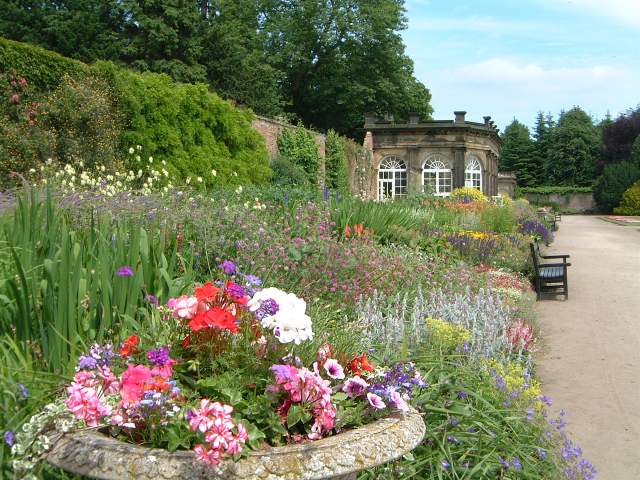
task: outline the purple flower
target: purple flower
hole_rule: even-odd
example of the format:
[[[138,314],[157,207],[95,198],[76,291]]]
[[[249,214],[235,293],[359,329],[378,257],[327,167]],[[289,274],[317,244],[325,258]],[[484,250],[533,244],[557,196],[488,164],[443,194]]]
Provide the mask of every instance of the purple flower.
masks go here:
[[[160,302],[159,301],[157,297],[151,294],[147,294],[145,297],[145,300],[150,304],[155,307],[158,307]]]
[[[449,469],[451,465],[450,464],[447,460],[443,460],[441,463],[443,469]]]
[[[364,394],[366,389],[369,385],[365,380],[358,376],[348,379],[343,386],[342,391],[346,393],[350,398],[354,398]]]
[[[93,370],[97,368],[97,359],[91,356],[86,356],[84,355],[79,357],[78,366],[78,370]]]
[[[343,368],[336,359],[327,359],[324,365],[324,368],[328,375],[330,377],[334,379],[344,379],[345,376]]]
[[[463,390],[460,390],[457,395],[459,399],[466,399],[468,398],[468,394]]]
[[[18,386],[20,390],[22,395],[25,399],[29,397],[29,391],[25,386],[24,384],[20,383],[19,382]]]
[[[457,444],[459,443],[459,440],[453,435],[448,435],[447,437],[447,441],[450,443]]]
[[[393,391],[390,395],[390,402],[394,408],[400,411],[405,412],[409,411],[409,407],[405,400],[403,399],[401,394],[397,391]]]
[[[449,419],[450,424],[455,427],[456,426],[460,423],[460,421],[457,417],[453,416]]]
[[[529,408],[526,413],[528,414],[526,416],[527,420],[531,421],[534,419],[534,415],[535,413],[533,409]]]
[[[220,265],[220,267],[226,275],[233,275],[237,272],[237,268],[235,264],[232,261],[228,260],[224,260]]]
[[[520,471],[522,468],[521,462],[520,461],[517,457],[513,457],[511,460],[511,464],[516,471]]]
[[[157,366],[162,367],[166,366],[169,362],[171,360],[169,355],[170,347],[164,346],[157,349],[152,349],[147,352],[147,357],[151,363]]]
[[[123,266],[119,268],[118,268],[116,272],[116,275],[122,277],[130,277],[134,275],[134,272],[131,266]]]
[[[370,392],[371,393],[367,393],[367,398],[371,406],[376,409],[382,409],[386,408],[386,406],[381,397],[375,394]]]
[[[108,343],[102,346],[95,344],[91,346],[90,352],[90,356],[96,360],[98,365],[103,366],[110,366],[114,357],[118,356],[113,350],[113,346]]]
[[[548,406],[552,406],[553,401],[552,400],[551,398],[545,395],[543,395],[538,397],[538,400],[545,403]]]
[[[245,279],[251,284],[255,286],[259,286],[262,284],[262,280],[258,277],[254,275],[248,274],[250,275],[245,275]]]
[[[6,431],[4,434],[4,439],[6,443],[9,447],[12,447],[14,445],[15,441],[15,435],[13,431]]]
[[[226,287],[226,291],[230,296],[238,298],[241,298],[245,296],[245,290],[242,286],[232,282],[230,282],[230,284]]]
[[[506,460],[504,459],[500,456],[498,456],[498,458],[500,462],[507,471],[510,467],[510,463]]]
[[[267,317],[274,315],[278,312],[279,306],[275,300],[271,299],[266,299],[260,303],[260,307],[255,313],[256,317],[260,320],[262,320]]]
[[[543,449],[541,448],[537,448],[537,453],[539,458],[543,460],[546,459],[547,455],[547,452]]]

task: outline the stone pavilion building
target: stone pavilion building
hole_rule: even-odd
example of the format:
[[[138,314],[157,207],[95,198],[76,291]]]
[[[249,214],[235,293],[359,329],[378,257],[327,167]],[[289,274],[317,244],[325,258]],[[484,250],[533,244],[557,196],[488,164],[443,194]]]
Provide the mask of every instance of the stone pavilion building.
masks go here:
[[[377,182],[372,195],[380,200],[391,199],[424,192],[428,192],[440,196],[449,196],[454,188],[467,186],[479,189],[488,196],[498,195],[498,159],[502,142],[497,129],[489,116],[484,117],[483,123],[465,121],[465,111],[456,111],[454,120],[435,120],[421,121],[418,114],[410,114],[407,123],[395,123],[391,120],[383,119],[371,114],[366,115],[364,129],[366,133],[364,146],[373,153],[373,172],[377,172]]]

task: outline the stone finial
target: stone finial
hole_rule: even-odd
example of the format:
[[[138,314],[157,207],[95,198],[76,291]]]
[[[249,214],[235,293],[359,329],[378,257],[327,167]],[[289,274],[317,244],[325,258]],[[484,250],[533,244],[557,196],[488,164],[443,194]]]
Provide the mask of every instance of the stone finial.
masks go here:
[[[483,117],[484,121],[484,124],[486,127],[490,127],[491,120],[491,116],[485,116]]]
[[[375,112],[366,112],[364,116],[365,118],[365,125],[372,125],[376,123],[378,119],[378,118]]]
[[[367,131],[363,142],[363,146],[366,150],[371,151],[373,151],[373,138],[372,133],[371,131]]]
[[[454,111],[455,119],[455,124],[464,124],[465,122],[465,116],[467,112],[465,111]]]
[[[408,115],[408,123],[411,124],[419,124],[420,122],[420,114],[416,112],[410,112]]]

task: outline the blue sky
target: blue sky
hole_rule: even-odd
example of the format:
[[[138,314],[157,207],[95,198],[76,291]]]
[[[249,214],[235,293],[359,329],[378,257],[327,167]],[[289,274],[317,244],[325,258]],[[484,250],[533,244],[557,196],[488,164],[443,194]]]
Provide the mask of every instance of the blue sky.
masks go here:
[[[597,119],[603,118],[608,111],[614,116],[640,103],[640,0],[405,0],[410,25],[403,33],[408,55],[414,60],[416,77],[431,89],[435,119],[453,119],[453,110],[467,110],[469,120],[482,121],[482,115],[491,115],[501,130],[515,118],[532,127],[538,109],[556,116],[560,111],[578,105]]]

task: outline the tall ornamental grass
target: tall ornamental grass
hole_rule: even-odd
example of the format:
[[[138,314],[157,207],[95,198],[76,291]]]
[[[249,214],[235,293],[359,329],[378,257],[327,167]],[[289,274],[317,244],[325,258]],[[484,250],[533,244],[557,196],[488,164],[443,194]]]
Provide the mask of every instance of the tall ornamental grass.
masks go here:
[[[122,322],[135,322],[144,304],[157,298],[162,301],[178,293],[179,283],[173,280],[180,274],[189,275],[190,267],[179,258],[176,238],[157,228],[152,234],[134,223],[104,215],[94,217],[89,227],[82,229],[71,228],[63,212],[55,206],[50,193],[42,198],[40,191],[30,189],[18,197],[14,211],[0,218],[0,334],[16,340],[22,349],[33,348],[47,370],[57,372],[69,371],[77,353],[82,350],[87,342],[100,341],[114,334]]]

